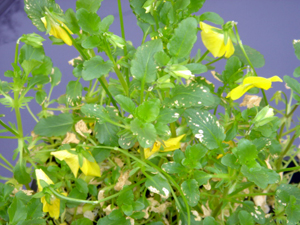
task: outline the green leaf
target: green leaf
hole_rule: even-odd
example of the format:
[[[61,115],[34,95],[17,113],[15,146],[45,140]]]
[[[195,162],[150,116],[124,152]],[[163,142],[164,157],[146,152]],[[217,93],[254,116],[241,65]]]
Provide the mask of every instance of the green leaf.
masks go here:
[[[33,59],[42,63],[45,56],[44,49],[42,48],[35,48],[30,45],[25,44],[25,45],[22,46],[20,50],[19,61],[19,62],[22,66],[23,61],[25,60],[29,61]]]
[[[62,14],[62,10],[60,8],[58,4],[56,4],[54,0],[24,0],[24,9],[27,14],[28,18],[32,20],[33,25],[35,25],[38,29],[40,31],[44,32],[47,30],[46,29],[42,21],[41,20],[42,16],[43,18],[45,13],[45,8],[46,6],[49,10],[50,9],[57,14]]]
[[[48,137],[65,135],[68,131],[70,131],[74,123],[72,114],[67,113],[63,113],[63,114],[56,115],[46,118],[42,118],[37,124],[34,128],[34,130],[35,134]]]
[[[121,208],[125,215],[130,216],[132,215],[133,211],[133,206],[130,204],[123,204],[121,207]]]
[[[180,1],[175,1],[174,8],[176,10],[185,10],[190,3],[190,0],[182,0]]]
[[[123,130],[121,134],[119,132],[120,137],[118,141],[119,144],[121,148],[128,149],[129,149],[134,146],[134,145],[137,141],[137,138],[135,134],[134,136],[132,132],[128,130]]]
[[[296,42],[293,46],[294,48],[296,57],[300,60],[300,42]]]
[[[41,65],[39,67],[32,71],[32,75],[48,75],[50,74],[52,70],[52,66],[53,66],[51,58],[47,56],[45,56],[43,60]]]
[[[27,173],[26,168],[26,164],[24,162],[20,162],[20,160],[14,167],[13,169],[14,177],[20,184],[29,184],[31,182],[31,178],[29,174]]]
[[[203,13],[200,17],[200,21],[209,21],[215,24],[222,25],[224,24],[224,20],[223,19],[219,14],[212,12],[207,12]]]
[[[85,39],[82,42],[82,47],[86,49],[92,49],[100,45],[101,44],[101,40],[100,39],[97,35],[92,35],[94,36],[89,36]]]
[[[106,122],[102,124],[100,124],[96,122],[95,129],[95,136],[99,142],[100,143],[105,145],[106,146],[118,146],[118,140],[119,138],[117,134],[119,131],[119,127],[110,123]]]
[[[174,154],[173,155],[174,162],[181,164],[182,161],[185,157],[184,153],[180,150],[175,150]]]
[[[81,103],[82,95],[82,90],[83,88],[81,83],[80,83],[78,79],[77,81],[71,81],[67,84],[66,91],[66,95],[67,103],[72,106],[75,106]]]
[[[297,93],[300,94],[300,84],[297,80],[286,75],[282,78],[284,78],[284,80],[291,89]]]
[[[157,66],[154,60],[154,57],[155,53],[163,50],[162,41],[159,39],[155,40],[149,41],[138,47],[134,56],[134,58],[131,63],[131,72],[133,77],[138,80],[147,83],[151,83],[155,81],[156,80],[157,70]]]
[[[104,18],[102,20],[100,24],[100,30],[103,32],[107,32],[109,29],[111,25],[114,21],[114,17],[113,15],[109,15]]]
[[[203,145],[199,144],[196,144],[192,146],[188,146],[185,152],[186,157],[187,158],[183,159],[182,164],[187,167],[195,169],[199,169],[202,167],[200,163],[200,159],[204,157],[208,150]]]
[[[115,210],[107,216],[98,220],[97,225],[121,225],[119,224],[126,225],[131,225],[129,218],[128,221],[121,213],[122,217],[116,219],[112,219],[110,218],[112,213],[117,210]]]
[[[170,138],[171,134],[170,128],[167,124],[163,123],[155,123],[155,125],[154,125],[158,136],[159,136],[163,139],[165,140]]]
[[[207,72],[207,67],[204,65],[200,63],[189,63],[191,64],[187,64],[184,66],[192,72],[192,74],[201,74]]]
[[[223,79],[225,83],[229,83],[227,82],[233,83],[237,80],[241,78],[243,75],[243,71],[239,71],[239,68],[240,70],[242,66],[241,62],[237,56],[233,56],[229,58],[226,63],[225,69],[222,75]]]
[[[212,178],[212,175],[207,173],[203,171],[197,170],[194,171],[194,176],[193,176],[194,178],[197,182],[199,186],[206,184],[207,184],[208,180]]]
[[[233,124],[227,132],[226,131],[226,136],[225,141],[227,142],[233,140],[236,136],[238,132],[238,122],[236,121],[235,120]]]
[[[250,141],[246,139],[240,139],[238,143],[238,147],[233,149],[233,151],[234,155],[238,158],[238,162],[242,165],[247,165],[253,163],[254,160],[258,158],[258,153],[255,145]]]
[[[145,217],[146,213],[145,215],[145,212],[134,212],[130,217],[137,220],[139,219],[143,219],[141,218]]]
[[[52,72],[50,76],[51,78],[51,85],[52,87],[56,86],[60,83],[62,75],[59,69],[60,68],[54,67],[53,70],[53,74]]]
[[[183,58],[189,55],[197,39],[197,28],[198,24],[195,18],[189,17],[180,22],[178,26],[175,30],[173,37],[170,40],[167,46],[168,49],[170,54],[175,57],[179,58]]]
[[[133,102],[131,98],[121,95],[117,95],[116,97],[115,95],[115,100],[117,101],[120,106],[120,108],[121,108],[127,112],[131,113],[132,115],[136,114],[134,113],[136,106],[134,102]]]
[[[42,218],[44,214],[43,213],[42,208],[43,210],[43,206],[40,200],[41,199],[33,198],[27,203],[27,218],[28,220],[32,220],[34,218]],[[35,224],[39,224],[41,223],[37,223]]]
[[[132,9],[134,14],[136,15],[137,19],[140,19],[142,21],[150,24],[153,25],[155,24],[155,21],[153,17],[150,13],[146,13],[145,9],[143,7],[144,3],[148,0],[129,0],[130,4],[130,6]]]
[[[100,18],[96,13],[90,12],[83,8],[82,8],[78,10],[77,9],[76,16],[78,20],[78,23],[82,29],[84,31],[89,33],[90,34],[97,34],[100,30],[101,19]]]
[[[162,165],[162,169],[168,173],[172,174],[187,175],[188,171],[186,167],[182,166],[180,163],[174,162],[167,162],[169,163],[165,163]]]
[[[32,60],[24,60],[21,65],[21,66],[25,72],[26,76],[36,68],[42,64],[43,63],[34,59],[30,59]]]
[[[92,79],[98,78],[109,73],[113,66],[113,63],[109,60],[105,62],[102,57],[97,55],[89,60],[85,61],[83,65],[82,78],[87,81],[94,80]]]
[[[197,205],[200,199],[199,185],[195,179],[191,179],[193,180],[186,180],[181,184],[181,188],[188,201],[188,204],[193,207]]]
[[[35,33],[31,33],[29,34],[23,34],[21,38],[20,37],[20,41],[24,42],[25,44],[30,45],[35,48],[37,48],[42,47],[43,43],[41,42],[45,41],[45,39],[39,35]]]
[[[245,165],[242,165],[241,171],[244,176],[250,181],[254,182],[255,184],[261,188],[266,188],[268,184],[272,184],[277,182],[280,180],[280,176],[275,171],[268,169],[264,167],[259,167],[249,168]]]
[[[170,57],[163,51],[158,51],[160,52],[156,52],[154,55],[154,58],[158,66],[159,65],[161,67],[166,66],[170,60]]]
[[[188,125],[197,139],[205,146],[209,149],[211,149],[218,148],[221,144],[221,143],[225,138],[224,129],[219,123],[218,119],[213,115],[206,111],[194,109],[187,109],[184,114],[184,115],[188,122]]]
[[[49,77],[45,76],[35,76],[31,78],[30,78],[28,82],[27,88],[26,88],[27,90],[31,89],[35,87],[35,85],[45,84],[49,82]]]
[[[75,184],[78,189],[81,193],[86,194],[88,193],[88,184],[83,180],[79,178],[76,178],[75,180]]]
[[[294,196],[296,200],[296,204],[299,205],[300,205],[300,189],[295,186],[294,186],[290,184],[281,184],[276,190],[276,198],[279,202],[280,199],[280,203],[283,204],[288,204],[290,201],[290,196]]]
[[[299,224],[300,218],[300,213],[299,215],[300,209],[300,205],[298,204],[296,204],[296,198],[293,196],[290,197],[290,202],[286,208],[286,211],[288,224]]]
[[[109,149],[95,148],[94,149],[92,152],[92,154],[94,158],[96,161],[97,162],[99,163],[103,161],[110,155],[110,151]]]
[[[171,191],[168,181],[167,181],[158,174],[154,176],[149,176],[146,181],[145,184],[145,185],[148,189],[150,191],[154,193],[159,194],[166,198],[170,196],[169,195]]]
[[[141,147],[146,148],[153,146],[153,145],[156,140],[156,131],[154,125],[150,123],[144,123],[140,120],[137,118],[130,122],[130,124],[131,130],[136,137],[137,135],[137,138]]]
[[[82,8],[85,9],[90,12],[96,13],[99,9],[101,5],[101,2],[104,0],[77,0],[76,3],[76,10],[78,10]]]
[[[207,218],[206,216],[204,220],[203,221],[203,225],[218,225],[218,224],[213,217],[209,216]]]
[[[175,85],[175,89],[172,89],[171,96],[168,100],[168,98],[165,99],[165,104],[170,107],[180,108],[199,107],[204,108],[208,108],[214,106],[215,101],[213,96],[210,92],[208,88],[199,84],[198,84],[193,83],[188,86],[179,85]]]
[[[250,213],[244,210],[240,210],[242,211],[239,211],[238,216],[240,223],[240,224],[247,225],[254,225],[254,222],[252,217]]]
[[[65,13],[65,17],[63,18],[65,18],[67,27],[75,34],[79,33],[80,32],[80,28],[77,21],[76,15],[73,9],[72,8],[68,8],[70,9],[67,9]]]
[[[226,154],[226,155],[222,157],[221,162],[224,165],[228,167],[230,167],[234,169],[238,169],[240,166],[237,161],[239,160],[235,157],[235,155],[233,154]]]
[[[130,205],[134,203],[134,194],[132,190],[131,190],[124,192],[118,196],[117,201],[116,201],[118,206],[120,207],[124,204]]]
[[[190,4],[188,8],[188,13],[190,14],[196,12],[198,12],[202,7],[205,2],[205,0],[190,0]]]
[[[177,121],[182,113],[183,113],[183,109],[178,109],[168,108],[166,107],[161,109],[159,114],[157,118],[157,123],[161,123],[168,124]]]
[[[142,120],[147,123],[155,121],[159,114],[160,110],[160,100],[158,99],[153,99],[146,101],[139,105],[136,111],[138,118]]]
[[[71,225],[93,225],[93,222],[87,218],[80,218],[82,219],[78,219],[72,222]]]
[[[300,66],[298,67],[294,70],[293,75],[295,77],[300,77]]]
[[[47,97],[47,93],[43,90],[39,90],[41,91],[37,91],[35,97],[36,102],[40,105],[45,101]]]
[[[87,194],[86,193],[82,193],[78,188],[79,187],[76,187],[72,189],[68,195],[68,197],[72,198],[85,200],[87,196]],[[66,205],[67,207],[72,208],[76,207],[81,204],[77,202],[67,201]]]
[[[254,49],[246,45],[243,45],[244,48],[252,64],[255,68],[260,68],[264,66],[265,62],[264,56],[261,53]],[[236,56],[246,65],[248,65],[248,62],[241,49],[237,44],[235,47],[234,57],[235,56]]]
[[[10,223],[8,224],[17,224],[25,220],[23,219],[27,217],[27,211],[26,206],[20,199],[16,198],[15,197],[8,209],[9,221]]]

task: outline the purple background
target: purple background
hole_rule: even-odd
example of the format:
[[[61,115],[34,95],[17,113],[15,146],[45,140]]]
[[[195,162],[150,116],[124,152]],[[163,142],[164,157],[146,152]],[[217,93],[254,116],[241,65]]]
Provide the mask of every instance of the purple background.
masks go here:
[[[258,50],[264,55],[266,63],[264,67],[256,70],[259,76],[268,77],[275,75],[282,77],[286,75],[292,76],[294,70],[300,63],[295,57],[292,43],[294,39],[300,39],[300,0],[291,0],[287,1],[281,0],[254,0],[250,1],[246,0],[207,0],[199,14],[207,11],[216,12],[226,21],[232,20],[238,22],[239,33],[244,44],[248,45]],[[0,80],[9,80],[3,75],[6,70],[12,69],[11,64],[14,59],[14,53],[16,40],[23,34],[35,32],[45,37],[44,47],[46,55],[52,57],[53,65],[57,67],[62,71],[62,81],[59,86],[55,88],[52,95],[52,99],[58,97],[65,92],[65,87],[69,80],[75,80],[72,74],[72,67],[67,64],[69,60],[79,55],[75,49],[66,45],[60,46],[53,46],[48,38],[44,33],[40,33],[27,17],[23,9],[23,1],[17,0],[0,16],[0,51],[1,55],[0,66]],[[136,18],[131,12],[128,0],[122,0],[126,40],[130,40],[136,48],[140,45],[142,38],[142,32],[136,24]],[[110,14],[114,15],[115,20],[110,30],[121,37],[121,35],[118,12],[117,0],[104,0],[98,14],[102,18]],[[4,155],[7,159],[12,160],[13,151],[17,146],[17,139],[8,140],[0,139],[0,153]],[[28,136],[33,129],[35,122],[28,113],[26,109],[21,110],[24,132]],[[4,121],[8,121],[15,122],[15,114],[0,104],[0,114],[6,114]],[[75,1],[57,0],[56,1],[64,11],[70,7],[75,9]],[[275,91],[280,89],[289,93],[285,88],[283,83],[274,83],[273,88],[266,92],[269,99]],[[200,48],[202,52],[206,51],[198,34],[198,40],[192,55],[194,55],[196,48]],[[41,108],[33,101],[30,105],[33,112],[38,113]],[[0,167],[0,175],[8,177],[13,175],[2,167]],[[217,63],[216,72],[222,72],[225,63],[222,61]],[[219,82],[212,78],[210,72],[203,75],[212,82]],[[1,135],[11,135],[3,133]]]

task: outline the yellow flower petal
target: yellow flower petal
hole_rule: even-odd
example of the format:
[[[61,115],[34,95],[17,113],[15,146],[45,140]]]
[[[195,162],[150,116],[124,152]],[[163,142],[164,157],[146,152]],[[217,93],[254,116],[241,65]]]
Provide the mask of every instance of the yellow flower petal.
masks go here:
[[[57,20],[57,22],[53,21],[53,23],[51,18],[51,28],[49,34],[54,36],[55,37],[59,39],[62,39],[66,44],[70,46],[72,45],[72,41],[67,32],[60,26],[63,26],[69,33],[69,34],[73,34],[71,30],[62,22],[59,20]],[[47,21],[45,17],[42,17],[41,19],[46,29],[47,27]]]
[[[186,135],[185,134],[181,135],[177,137],[168,139],[169,140],[163,141],[164,145],[164,147],[162,151],[166,152],[167,151],[173,151],[180,148],[180,143],[181,139]]]
[[[62,151],[51,152],[51,155],[55,156],[57,158],[62,161],[65,161],[68,165],[76,178],[78,173],[79,167],[79,165],[78,156],[69,152],[66,150],[60,150]]]
[[[35,170],[37,181],[37,183],[39,191],[42,191],[43,189],[40,183],[40,180],[42,180],[46,182],[46,183],[50,185],[51,184],[53,184],[53,181],[46,175],[42,169],[37,169]]]
[[[221,29],[216,28],[207,24],[200,22],[200,27],[202,31],[201,34],[202,39],[203,43],[208,50],[212,53],[214,57],[222,57],[225,53],[225,57],[228,58],[234,53],[234,47],[232,42],[230,38],[228,37],[226,46],[224,43],[224,34],[221,33]],[[219,29],[220,33],[216,31],[214,31]]]
[[[144,155],[145,159],[149,158],[149,157],[160,150],[161,144],[160,142],[156,141],[154,144],[152,149],[150,151],[150,148],[145,148],[144,151]]]
[[[48,212],[52,218],[58,219],[59,218],[60,208],[60,199],[56,198],[55,196],[51,196],[50,203],[52,204],[49,204],[46,200],[45,196],[44,195],[41,199],[41,201],[43,204],[43,212]]]
[[[81,171],[87,176],[92,176],[101,177],[100,169],[99,165],[95,162],[91,162],[89,161],[85,158],[83,158],[83,164],[81,168],[80,166]]]
[[[282,82],[281,78],[277,77],[279,76],[274,76],[270,78],[259,77],[253,76],[249,76],[244,79],[242,84],[230,91],[226,97],[228,98],[229,97],[233,100],[235,100],[239,98],[246,92],[250,89],[254,87],[260,88],[265,90],[269,90],[267,89],[271,88],[272,82]]]

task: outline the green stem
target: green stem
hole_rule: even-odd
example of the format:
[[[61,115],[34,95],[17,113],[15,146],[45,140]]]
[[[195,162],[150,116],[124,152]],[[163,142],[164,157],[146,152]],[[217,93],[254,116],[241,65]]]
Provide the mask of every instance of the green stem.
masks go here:
[[[65,196],[59,193],[53,188],[49,186],[48,188],[50,189],[55,196],[61,199],[73,202],[81,203],[94,204],[98,204],[102,202],[104,202],[119,196],[120,195],[128,191],[133,189],[134,187],[138,186],[143,183],[144,183],[146,179],[142,179],[142,180],[133,185],[131,185],[128,187],[124,189],[117,193],[110,196],[97,201],[84,200],[78,199],[73,198]]]
[[[0,136],[0,139],[18,139],[18,137],[14,136]]]
[[[39,121],[35,116],[28,105],[27,103],[26,106],[26,107],[28,111],[34,120],[38,123]]]
[[[204,60],[205,57],[210,53],[208,49],[201,57],[197,62],[198,63],[199,63]]]
[[[276,165],[277,170],[279,170],[280,166],[281,168],[282,161],[287,152],[291,149],[290,148],[297,136],[296,132],[295,132],[288,144],[285,149],[280,155],[277,160]]]
[[[288,113],[286,117],[288,117],[292,116],[295,111],[298,107],[298,105],[295,105],[293,109]]]
[[[18,133],[7,125],[1,120],[0,121],[0,125],[1,125],[9,131],[16,136],[18,136]]]
[[[290,133],[291,133],[299,129],[299,126],[295,126],[297,127],[290,129],[292,130],[287,131],[280,136],[281,137],[282,137],[289,134]]]
[[[5,165],[1,163],[0,162],[0,166],[1,166],[6,169],[10,171],[11,172],[13,172],[13,170]]]
[[[298,167],[283,168],[283,169],[276,170],[277,173],[291,171],[295,171],[293,170],[297,171],[295,170],[300,170],[300,166],[296,166]]]
[[[206,65],[207,66],[212,64],[224,58],[223,56],[221,57],[220,57],[204,65]]]
[[[98,80],[105,91],[106,93],[109,97],[112,103],[115,107],[115,108],[119,110],[119,114],[121,115],[121,113],[117,105],[117,104],[112,95],[105,84],[103,80],[104,77],[100,77],[102,78],[98,78]]]
[[[13,168],[13,165],[1,154],[0,153],[0,157],[9,167]]]
[[[256,196],[266,196],[264,195],[271,196],[275,196],[276,193],[275,192],[272,192],[268,193],[256,193],[242,194],[238,194],[233,196],[236,197],[241,197]]]
[[[266,105],[268,105],[269,104],[264,90],[262,88],[261,90],[265,104]]]

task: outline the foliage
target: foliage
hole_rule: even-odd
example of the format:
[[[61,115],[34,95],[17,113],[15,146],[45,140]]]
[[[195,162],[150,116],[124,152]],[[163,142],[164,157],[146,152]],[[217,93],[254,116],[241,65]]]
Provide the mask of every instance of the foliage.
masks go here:
[[[297,224],[300,219],[300,192],[298,184],[290,184],[291,176],[300,169],[297,157],[299,148],[293,144],[299,133],[299,124],[292,120],[300,101],[299,67],[295,69],[294,78],[286,75],[283,79],[290,89],[290,96],[278,91],[273,97],[277,106],[270,105],[265,93],[273,82],[284,82],[278,77],[265,78],[258,75],[255,69],[264,66],[264,56],[256,50],[241,43],[236,22],[226,22],[217,13],[205,12],[198,16],[192,14],[200,10],[205,1],[193,0],[128,0],[144,36],[141,45],[136,48],[125,37],[121,18],[122,38],[110,31],[110,25],[115,21],[112,15],[102,18],[97,13],[103,0],[76,0],[76,13],[70,8],[64,13],[54,0],[25,0],[25,11],[39,31],[46,31],[54,45],[67,44],[78,50],[79,57],[73,60],[73,74],[75,78],[65,86],[66,93],[57,99],[52,98],[51,93],[58,88],[63,74],[54,66],[50,57],[46,56],[43,47],[44,38],[37,34],[25,34],[18,39],[12,69],[5,72],[5,80],[0,81],[0,104],[14,110],[17,124],[0,119],[2,138],[15,138],[18,144],[14,157],[19,157],[15,167],[1,155],[1,166],[13,172],[13,178],[0,177],[7,184],[0,184],[0,224],[96,224],[100,225],[129,224],[147,224],[151,225],[174,224],[205,224]],[[24,136],[20,109],[26,109],[37,122],[31,136]],[[195,43],[200,36],[208,51],[191,56],[191,50],[199,47]],[[261,90],[263,99],[258,96],[246,96],[240,107],[235,100],[247,93],[257,93]],[[213,64],[220,60],[226,60],[224,71],[213,71]],[[211,73],[223,84],[217,88],[207,80]],[[300,59],[300,41],[294,41],[295,56]],[[33,98],[42,110],[36,115],[29,109],[35,104]],[[285,105],[284,109],[276,109],[279,101]],[[108,78],[114,72],[119,79]],[[98,53],[108,56],[103,59]],[[291,162],[295,164],[292,168],[288,167]],[[28,186],[32,180],[36,185]],[[212,26],[205,22],[217,24]],[[24,184],[27,190],[22,190]]]

